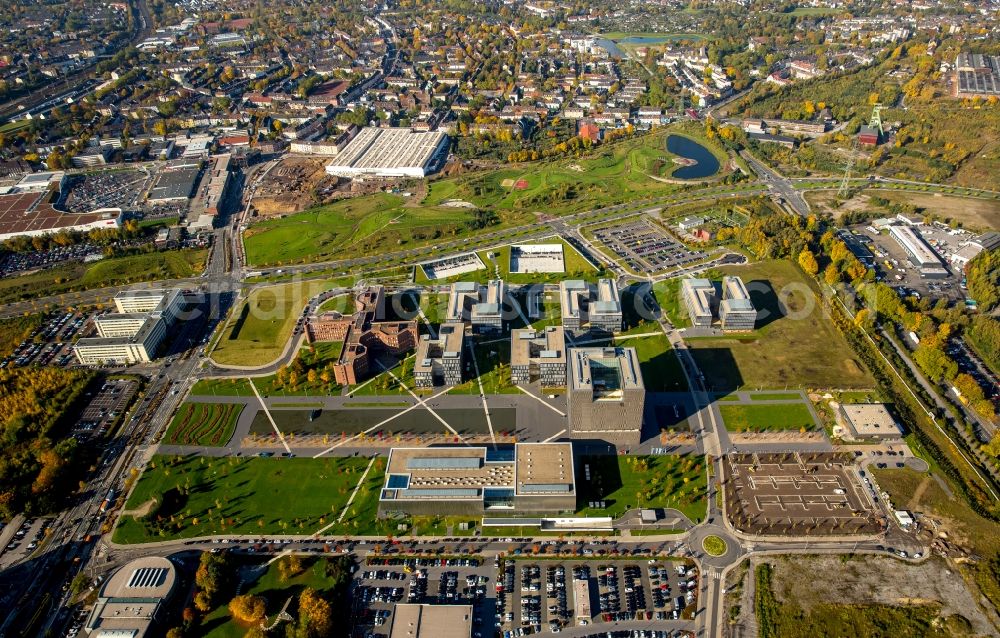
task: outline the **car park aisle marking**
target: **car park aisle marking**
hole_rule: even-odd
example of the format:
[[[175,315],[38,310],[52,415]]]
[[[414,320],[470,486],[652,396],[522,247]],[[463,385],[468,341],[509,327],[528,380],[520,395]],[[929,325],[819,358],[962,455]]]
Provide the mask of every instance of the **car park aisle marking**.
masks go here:
[[[247,377],[247,380],[270,423],[277,434],[287,453],[291,454],[291,450],[287,443],[283,434],[279,429],[261,397],[256,387],[251,378]]]

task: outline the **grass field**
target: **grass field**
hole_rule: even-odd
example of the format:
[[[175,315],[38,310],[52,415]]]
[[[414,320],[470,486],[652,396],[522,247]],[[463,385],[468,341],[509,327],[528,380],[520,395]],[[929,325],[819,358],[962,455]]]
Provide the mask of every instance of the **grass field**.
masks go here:
[[[674,131],[696,137],[698,128],[680,125],[596,149],[588,157],[536,162],[529,165],[431,180],[426,197],[420,202],[385,193],[349,199],[300,213],[256,223],[244,232],[248,262],[256,266],[289,264],[426,245],[473,235],[474,209],[445,205],[456,199],[495,214],[496,223],[481,230],[486,231],[534,222],[541,215],[560,215],[677,192],[682,185],[650,179],[650,175],[667,176],[675,167],[665,147],[666,134]],[[714,153],[726,156],[718,145],[699,138]],[[521,180],[525,188],[510,187]]]
[[[724,555],[727,549],[727,545],[723,539],[714,535],[706,536],[703,542],[703,547],[707,554],[711,556],[720,556]]]
[[[183,403],[169,426],[162,443],[173,445],[225,446],[232,436],[239,416],[243,408],[243,404],[227,404]]]
[[[154,510],[137,520],[135,516],[123,514],[114,535],[115,543],[134,543],[219,534],[311,534],[335,520],[340,515],[370,460],[356,457],[314,459],[181,457],[156,455],[145,469],[125,506],[129,510],[139,508],[155,500]],[[331,535],[364,533],[375,529],[378,492],[382,485],[385,460],[377,458],[343,521],[329,529]]]
[[[0,279],[0,303],[6,303],[38,297],[62,294],[122,284],[154,280],[192,277],[200,273],[204,268],[207,253],[206,249],[186,249],[180,250],[148,253],[122,257],[107,258],[90,264],[77,263],[67,264],[25,275]],[[72,304],[73,296],[68,294],[66,302]]]
[[[668,338],[661,333],[651,337],[617,338],[615,344],[628,347],[634,347],[639,360],[644,383],[647,391],[656,392],[677,392],[686,391],[688,387],[681,364],[671,347]],[[658,331],[659,327],[653,326]]]
[[[619,517],[629,508],[674,508],[682,512],[696,524],[704,519],[706,512],[707,476],[703,457],[698,455],[616,456],[586,456],[577,462],[578,508],[578,515]],[[588,502],[603,499],[607,508],[597,509],[587,507]],[[591,480],[585,482],[583,472],[584,465],[590,465]]]
[[[852,389],[874,387],[874,381],[863,365],[854,358],[846,341],[837,331],[816,296],[816,289],[795,264],[784,260],[771,260],[748,265],[722,269],[725,273],[742,276],[758,313],[757,329],[752,333],[721,337],[689,338],[687,342],[712,391],[731,391],[737,389],[771,389],[787,387]]]
[[[691,325],[690,318],[685,308],[681,295],[682,279],[673,278],[664,280],[653,285],[653,295],[661,309],[675,328],[685,328]]]
[[[219,365],[262,366],[278,358],[284,350],[299,316],[308,300],[317,294],[334,286],[332,282],[320,280],[276,285],[253,290],[242,305],[236,309],[211,356]]]
[[[301,348],[298,355],[299,361],[306,372],[297,375],[293,382],[290,374],[282,384],[276,374],[253,377],[253,383],[262,397],[283,396],[326,396],[337,392],[341,387],[334,381],[324,382],[320,373],[313,382],[308,379],[308,369],[322,370],[338,359],[343,346],[343,342],[315,342]],[[198,396],[228,396],[247,397],[254,394],[246,377],[240,378],[201,379],[192,387],[191,394]]]
[[[273,619],[282,608],[289,597],[296,596],[306,588],[311,588],[323,594],[331,591],[337,583],[327,572],[326,558],[303,557],[304,569],[301,573],[282,579],[279,561],[267,565],[259,577],[244,585],[241,593],[262,596],[267,602],[268,619]],[[228,608],[229,597],[221,596],[222,603],[205,615],[200,624],[197,635],[203,638],[243,638],[247,633],[248,627],[233,620]]]
[[[582,279],[594,281],[604,272],[596,268],[572,246],[559,236],[544,239],[513,243],[518,244],[563,244],[565,273],[511,273],[509,269],[511,246],[507,245],[494,249],[477,251],[478,256],[486,266],[485,270],[479,270],[432,281],[428,279],[421,268],[416,268],[415,282],[419,284],[433,283],[439,285],[460,281],[473,281],[482,282],[499,277],[512,284],[553,283],[568,279]],[[489,254],[494,254],[495,258],[490,258]]]
[[[735,432],[797,430],[801,429],[812,430],[816,425],[805,403],[792,403],[790,404],[775,404],[743,405],[725,404],[719,406],[727,430]]]

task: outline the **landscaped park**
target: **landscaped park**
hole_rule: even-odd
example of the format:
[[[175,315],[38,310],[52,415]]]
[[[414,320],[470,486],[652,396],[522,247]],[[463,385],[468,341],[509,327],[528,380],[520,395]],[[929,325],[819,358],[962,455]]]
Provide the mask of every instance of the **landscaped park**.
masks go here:
[[[248,263],[258,266],[329,260],[393,249],[410,248],[473,234],[478,231],[534,223],[540,215],[560,215],[669,194],[679,190],[682,183],[668,179],[677,166],[666,148],[666,138],[670,133],[687,135],[705,146],[722,161],[727,155],[718,145],[703,138],[698,124],[667,127],[645,136],[604,146],[589,157],[559,160],[432,180],[422,201],[399,194],[381,193],[337,202],[300,213],[256,223],[244,232]]]
[[[225,445],[232,437],[237,420],[243,408],[243,404],[229,403],[222,404],[214,403],[184,403],[175,415],[164,436],[163,443],[171,445],[215,446]]]

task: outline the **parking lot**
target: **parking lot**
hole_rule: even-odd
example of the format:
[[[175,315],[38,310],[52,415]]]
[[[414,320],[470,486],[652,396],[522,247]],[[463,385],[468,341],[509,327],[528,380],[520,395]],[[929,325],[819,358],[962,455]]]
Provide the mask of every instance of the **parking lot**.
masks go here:
[[[0,552],[0,568],[8,566],[29,556],[35,551],[43,538],[47,519],[26,519],[19,525],[13,522],[6,526],[0,525],[0,533],[6,542]]]
[[[30,333],[14,350],[11,354],[0,360],[0,369],[8,367],[21,367],[30,365],[47,366],[69,366],[77,364],[72,351],[72,339],[84,326],[86,318],[83,314],[68,312],[48,316],[41,325]]]
[[[125,411],[131,403],[137,392],[139,387],[138,381],[131,379],[108,379],[96,393],[82,412],[79,419],[73,427],[73,434],[79,439],[103,436],[107,431]]]
[[[644,273],[660,272],[671,268],[685,266],[704,259],[707,254],[701,251],[691,251],[667,232],[645,217],[642,217],[614,226],[594,230],[594,236],[627,265],[632,270]]]
[[[965,298],[965,291],[962,287],[962,272],[949,264],[947,268],[951,274],[947,278],[935,279],[921,277],[919,270],[911,262],[905,250],[888,234],[873,233],[864,226],[859,226],[852,229],[854,238],[861,246],[871,252],[873,265],[880,280],[895,288],[903,296],[928,297],[932,299],[943,298],[953,300],[961,300]],[[932,246],[939,257],[946,261],[951,247],[957,246],[962,237],[949,235],[946,231],[934,226],[922,226],[919,231],[926,241]],[[966,239],[972,235],[963,235]],[[854,244],[848,243],[849,248]]]
[[[85,213],[102,208],[117,208],[130,209],[135,207],[140,196],[144,193],[150,178],[144,171],[109,171],[80,175],[75,175],[69,178],[68,192],[62,205],[64,209],[73,212]]]
[[[495,630],[504,638],[511,638],[538,633],[558,633],[571,628],[618,623],[680,621],[691,617],[696,604],[697,574],[693,565],[669,560],[566,561],[542,561],[507,559],[497,559]]]
[[[853,455],[836,453],[776,453],[772,454],[744,454],[727,456],[725,465],[726,505],[728,517],[736,528],[748,533],[769,534],[851,534],[876,533],[882,528],[874,505],[861,488],[853,463]]]
[[[496,599],[494,595],[494,571],[490,565],[477,558],[422,558],[381,557],[369,559],[356,573],[351,595],[352,605],[352,635],[356,638],[388,636],[395,604],[400,603],[429,604],[467,604],[473,607],[473,638],[481,638],[493,635],[490,624]]]

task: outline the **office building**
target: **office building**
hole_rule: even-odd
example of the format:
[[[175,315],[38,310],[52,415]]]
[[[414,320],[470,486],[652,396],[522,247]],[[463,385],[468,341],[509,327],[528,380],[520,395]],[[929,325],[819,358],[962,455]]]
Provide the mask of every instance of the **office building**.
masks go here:
[[[393,448],[389,455],[384,486],[380,494],[379,515],[384,516],[400,513],[411,515],[481,515],[487,513],[544,513],[555,514],[575,511],[576,495],[572,447],[569,442],[554,443],[517,443],[512,447],[491,448],[481,447]]]
[[[739,277],[731,276],[725,276],[722,281],[722,288],[723,298],[719,306],[719,317],[724,331],[751,331],[755,327],[757,312],[753,305],[748,292],[743,282]]]
[[[471,638],[473,611],[471,605],[423,604],[395,604],[389,631],[389,638]]]
[[[183,308],[184,296],[179,290],[120,291],[114,298],[117,312],[97,316],[94,321],[99,337],[81,338],[73,347],[74,353],[81,364],[90,365],[103,365],[107,364],[126,365],[153,360],[169,329]]]
[[[511,331],[511,376],[514,384],[522,385],[537,381],[544,387],[566,386],[566,356],[564,328],[557,326],[550,326],[541,331],[530,329],[522,329]]]
[[[572,439],[598,439],[621,445],[632,445],[640,443],[645,399],[645,390],[638,358],[634,348],[611,347],[607,348],[569,348],[567,371],[567,390],[570,432]]]
[[[423,335],[418,341],[414,366],[414,380],[417,387],[433,387],[437,385],[459,385],[462,381],[462,370],[465,326],[461,323],[449,322],[441,325],[437,337],[433,338],[429,335]]]
[[[415,321],[385,321],[385,291],[383,286],[372,285],[356,293],[354,297],[355,313],[349,317],[336,312],[329,312],[310,317],[306,325],[306,332],[310,341],[343,341],[344,345],[338,358],[333,367],[334,377],[339,385],[355,385],[367,377],[372,370],[375,358],[381,351],[397,358],[417,346],[418,329]]]
[[[715,297],[715,288],[711,281],[701,278],[683,279],[681,289],[683,299],[693,326],[704,327],[711,327],[713,320],[713,308]]]
[[[885,405],[881,403],[871,403],[869,404],[841,404],[838,413],[838,420],[848,431],[851,438],[857,440],[881,440],[901,438],[903,434],[902,430]]]
[[[169,559],[152,556],[137,559],[123,566],[108,579],[100,589],[96,601],[87,618],[84,630],[94,638],[141,638],[164,630],[155,626],[168,615],[166,604],[172,594],[176,581],[176,569]]]
[[[588,330],[595,332],[612,333],[621,331],[623,318],[621,298],[616,282],[611,279],[599,279],[595,288],[580,280],[566,280],[560,283],[560,296],[562,323],[565,330],[576,333]]]
[[[494,333],[502,331],[503,323],[502,313],[505,291],[504,282],[498,279],[489,281],[485,287],[473,282],[456,282],[452,284],[449,296],[448,307],[445,318],[446,322],[467,322],[475,333]]]

